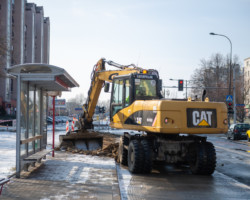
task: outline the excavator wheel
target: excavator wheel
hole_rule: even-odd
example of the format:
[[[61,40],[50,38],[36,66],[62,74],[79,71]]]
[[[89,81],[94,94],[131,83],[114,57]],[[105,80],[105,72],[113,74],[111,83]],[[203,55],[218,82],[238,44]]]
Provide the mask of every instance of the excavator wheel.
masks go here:
[[[131,140],[129,144],[128,153],[128,167],[130,172],[135,173],[142,173],[143,171],[144,157],[143,148],[139,140],[135,139],[136,140]]]
[[[151,172],[153,163],[152,162],[152,145],[150,141],[149,140],[145,140],[145,139],[141,141],[141,144],[143,148],[144,158],[143,172],[145,173],[149,173]]]
[[[120,137],[119,148],[119,153],[118,151],[119,155],[118,153],[119,157],[119,162],[123,165],[127,166],[128,164],[128,150],[125,148],[124,147],[125,143],[126,145],[126,140],[127,138],[123,136]]]
[[[212,143],[208,142],[204,142],[200,143],[196,142],[197,143],[192,143],[189,148],[189,155],[190,167],[191,171],[193,174],[206,175],[210,175],[214,172],[216,165],[216,154],[215,149]]]

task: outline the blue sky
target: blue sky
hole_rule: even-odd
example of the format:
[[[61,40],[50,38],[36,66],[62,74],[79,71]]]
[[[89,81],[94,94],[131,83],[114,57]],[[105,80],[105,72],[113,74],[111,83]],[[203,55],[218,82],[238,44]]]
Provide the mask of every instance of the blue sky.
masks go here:
[[[127,64],[134,63],[141,67],[148,68],[153,68],[158,70],[163,81],[164,85],[175,85],[178,83],[169,81],[170,78],[179,79],[190,80],[191,76],[195,69],[199,67],[200,61],[202,58],[208,59],[212,54],[219,53],[225,55],[229,54],[230,50],[229,42],[225,38],[216,36],[210,36],[209,33],[213,32],[226,35],[231,39],[233,46],[233,55],[237,55],[243,64],[244,59],[250,56],[250,0],[211,0],[207,1],[199,0],[130,0],[123,1],[117,0],[73,0],[69,1],[65,0],[32,0],[39,6],[44,6],[45,16],[50,17],[51,25],[51,45],[50,64],[65,68],[70,75],[80,84],[80,88],[72,90],[72,93],[69,93],[65,96],[73,96],[78,93],[82,93],[86,96],[90,83],[90,76],[93,66],[99,59],[103,57],[121,64]],[[178,92],[178,96],[182,95],[182,92]]]

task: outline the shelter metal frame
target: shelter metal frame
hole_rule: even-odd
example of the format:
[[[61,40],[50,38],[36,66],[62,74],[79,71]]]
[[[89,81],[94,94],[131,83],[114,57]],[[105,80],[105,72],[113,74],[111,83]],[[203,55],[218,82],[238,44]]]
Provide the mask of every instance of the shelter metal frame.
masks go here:
[[[65,91],[70,91],[71,88],[75,87],[79,87],[78,83],[62,68],[45,64],[23,64],[14,66],[8,69],[9,74],[17,78],[17,111],[16,116],[17,120],[16,137],[16,177],[20,178],[20,174],[25,164],[25,159],[45,149],[47,145],[47,125],[46,120],[48,112],[48,95],[52,95],[54,99],[58,94],[58,92]]]

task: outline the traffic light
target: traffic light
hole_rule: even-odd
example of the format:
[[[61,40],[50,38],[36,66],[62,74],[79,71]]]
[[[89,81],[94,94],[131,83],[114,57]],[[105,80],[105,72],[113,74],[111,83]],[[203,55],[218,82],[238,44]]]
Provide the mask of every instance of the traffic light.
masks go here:
[[[234,111],[232,106],[232,102],[228,102],[227,106],[228,104],[228,114],[234,114]]]
[[[99,107],[99,113],[102,113],[102,107]]]
[[[182,80],[178,80],[178,91],[183,91],[183,87],[184,81]]]

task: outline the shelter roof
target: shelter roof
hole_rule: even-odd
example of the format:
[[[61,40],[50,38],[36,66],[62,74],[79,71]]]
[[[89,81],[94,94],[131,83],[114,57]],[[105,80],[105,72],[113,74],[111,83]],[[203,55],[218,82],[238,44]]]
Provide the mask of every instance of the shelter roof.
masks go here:
[[[79,85],[67,72],[67,71],[62,68],[56,66],[45,64],[35,63],[31,63],[33,64],[24,64],[16,65],[8,69],[7,72],[12,75],[16,76],[20,76],[22,82],[23,81],[27,81],[31,83],[29,84],[35,85],[44,89],[44,90],[51,91],[69,91],[71,87],[72,88],[75,87],[79,87]]]

